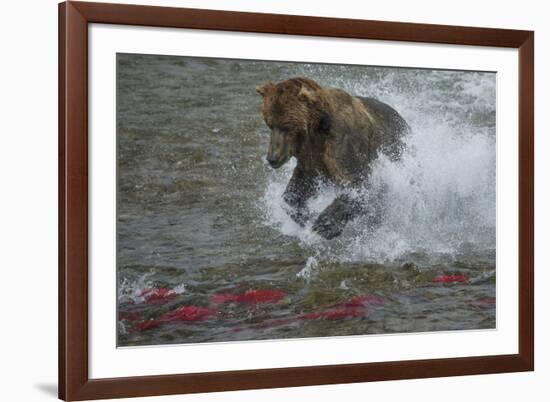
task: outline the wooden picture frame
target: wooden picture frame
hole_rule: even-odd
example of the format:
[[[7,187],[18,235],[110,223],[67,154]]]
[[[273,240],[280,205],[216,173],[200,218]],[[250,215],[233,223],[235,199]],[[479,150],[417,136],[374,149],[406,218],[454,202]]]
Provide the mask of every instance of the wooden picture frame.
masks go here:
[[[129,397],[345,383],[525,371],[534,370],[534,91],[534,32],[527,31],[312,17],[97,3],[66,2],[59,5],[59,398],[66,400],[78,400]],[[88,171],[88,26],[92,23],[200,29],[414,42],[519,48],[519,262],[519,354],[507,355],[284,368],[102,379],[90,379],[88,373]]]

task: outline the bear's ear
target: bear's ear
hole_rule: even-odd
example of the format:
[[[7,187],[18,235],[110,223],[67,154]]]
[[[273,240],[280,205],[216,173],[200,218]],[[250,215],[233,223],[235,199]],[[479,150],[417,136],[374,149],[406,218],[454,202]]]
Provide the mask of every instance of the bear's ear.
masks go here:
[[[312,102],[316,100],[317,98],[317,94],[316,96],[315,90],[310,89],[303,85],[297,95],[299,99],[300,99],[307,102]]]
[[[275,87],[273,83],[269,82],[269,83],[262,85],[260,85],[256,86],[256,89],[257,93],[264,97],[268,92],[269,91]]]

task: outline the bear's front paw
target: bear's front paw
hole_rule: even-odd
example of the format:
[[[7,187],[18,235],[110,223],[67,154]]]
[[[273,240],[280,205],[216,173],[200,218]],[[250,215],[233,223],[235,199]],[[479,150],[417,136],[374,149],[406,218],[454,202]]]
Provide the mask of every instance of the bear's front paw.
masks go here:
[[[339,236],[342,232],[345,226],[334,220],[327,214],[321,214],[312,227],[313,231],[328,240],[332,239]]]
[[[292,220],[296,223],[302,227],[305,227],[310,218],[308,210],[305,208],[298,208],[288,207],[284,209],[286,210],[285,211]]]

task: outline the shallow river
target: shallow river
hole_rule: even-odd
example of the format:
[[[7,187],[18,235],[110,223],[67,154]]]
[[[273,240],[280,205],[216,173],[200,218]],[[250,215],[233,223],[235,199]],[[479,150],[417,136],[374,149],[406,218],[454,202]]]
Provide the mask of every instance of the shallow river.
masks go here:
[[[489,73],[283,63],[119,54],[117,59],[118,191],[117,214],[118,315],[118,346],[225,341],[495,328],[495,165],[495,74]],[[360,219],[347,226],[342,236],[329,242],[312,233],[310,227],[300,228],[287,215],[281,195],[292,172],[293,160],[276,172],[264,162],[270,134],[261,116],[261,97],[255,93],[255,85],[304,75],[324,86],[339,87],[354,95],[375,97],[397,108],[412,128],[402,162],[395,164],[379,159],[371,178],[373,185],[384,185],[388,192],[382,224],[373,228]],[[317,213],[333,199],[336,189],[326,188],[310,204]]]

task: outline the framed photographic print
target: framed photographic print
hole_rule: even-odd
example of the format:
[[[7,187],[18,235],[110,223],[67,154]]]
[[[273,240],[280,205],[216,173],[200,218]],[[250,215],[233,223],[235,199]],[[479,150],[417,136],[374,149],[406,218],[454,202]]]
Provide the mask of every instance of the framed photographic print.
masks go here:
[[[65,2],[59,8],[59,397],[65,400],[76,400],[357,382],[534,370],[533,262],[534,32],[525,31],[95,3]]]

